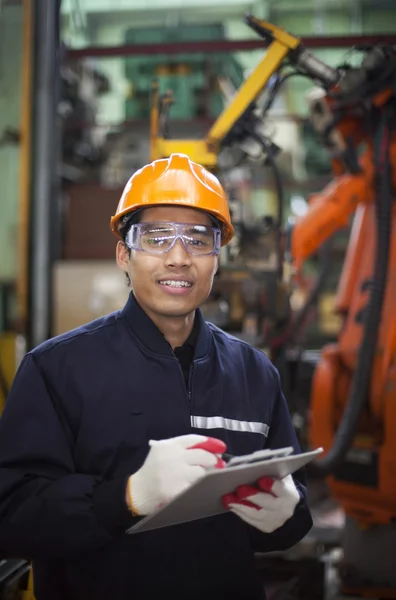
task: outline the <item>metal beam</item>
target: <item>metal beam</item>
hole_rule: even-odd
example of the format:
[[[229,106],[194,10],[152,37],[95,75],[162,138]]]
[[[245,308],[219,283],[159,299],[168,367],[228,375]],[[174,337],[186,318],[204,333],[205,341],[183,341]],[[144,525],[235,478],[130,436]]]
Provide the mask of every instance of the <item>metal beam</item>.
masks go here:
[[[34,66],[33,89],[33,120],[32,185],[30,252],[30,301],[28,339],[28,347],[35,347],[50,336],[52,316],[52,275],[53,247],[52,240],[54,220],[54,205],[57,200],[57,179],[56,170],[58,154],[57,95],[59,91],[59,0],[34,0]]]
[[[188,0],[186,6],[182,6],[181,0],[132,0],[124,0],[84,0],[79,3],[74,0],[74,2],[67,2],[63,1],[62,14],[70,14],[76,9],[74,5],[80,5],[86,15],[102,15],[104,18],[111,13],[123,13],[127,12],[133,15],[135,11],[142,11],[146,13],[153,13],[158,11],[167,10],[194,9],[195,7],[204,6],[210,7],[215,6],[220,9],[224,9],[224,0]],[[251,5],[249,0],[227,0],[227,6],[237,5],[240,10]]]
[[[166,55],[182,53],[214,53],[244,51],[250,51],[259,49],[264,50],[266,46],[261,39],[237,40],[222,40],[181,42],[167,43],[130,44],[115,46],[97,46],[75,49],[69,48],[66,52],[66,58],[70,60],[76,60],[88,57],[113,57],[147,55]],[[396,44],[396,34],[390,32],[389,34],[367,35],[327,36],[305,36],[300,39],[307,48],[349,48],[353,46],[383,44]]]

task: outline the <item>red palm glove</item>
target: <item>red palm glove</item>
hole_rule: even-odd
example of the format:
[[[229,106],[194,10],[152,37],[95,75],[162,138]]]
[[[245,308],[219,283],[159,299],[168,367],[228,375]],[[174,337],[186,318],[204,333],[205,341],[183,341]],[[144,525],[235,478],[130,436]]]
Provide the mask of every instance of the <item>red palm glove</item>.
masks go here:
[[[258,487],[247,485],[240,486],[232,493],[223,496],[223,505],[246,522],[265,533],[271,533],[283,525],[292,516],[300,498],[298,491],[294,483],[292,476],[290,475],[281,480],[276,480],[266,477],[261,478],[258,482]]]

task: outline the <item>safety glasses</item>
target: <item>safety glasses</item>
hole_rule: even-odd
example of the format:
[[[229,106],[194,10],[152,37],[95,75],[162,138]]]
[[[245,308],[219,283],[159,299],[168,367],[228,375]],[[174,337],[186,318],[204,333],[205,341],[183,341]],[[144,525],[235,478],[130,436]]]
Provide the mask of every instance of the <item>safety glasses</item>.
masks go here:
[[[220,253],[221,239],[221,232],[219,228],[203,225],[183,223],[145,222],[133,224],[127,234],[125,242],[130,249],[142,251],[154,254],[161,254],[169,252],[173,247],[179,238],[188,254],[197,256],[216,255]]]

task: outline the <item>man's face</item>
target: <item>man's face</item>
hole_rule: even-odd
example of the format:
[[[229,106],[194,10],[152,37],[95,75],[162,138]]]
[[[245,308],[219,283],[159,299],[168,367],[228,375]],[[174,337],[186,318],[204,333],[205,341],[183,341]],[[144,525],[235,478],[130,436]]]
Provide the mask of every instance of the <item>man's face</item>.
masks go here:
[[[191,313],[206,300],[211,290],[214,276],[218,266],[218,257],[214,255],[193,256],[187,253],[179,238],[174,245],[167,253],[159,254],[153,254],[137,250],[132,250],[129,258],[127,249],[123,243],[119,242],[117,248],[117,260],[118,266],[129,274],[134,295],[141,306],[149,316],[166,317],[184,317]],[[211,226],[212,224],[208,215],[196,209],[173,206],[169,207],[146,208],[141,215],[140,222],[160,222],[185,223]],[[190,287],[177,287],[170,285],[172,280],[186,281]]]

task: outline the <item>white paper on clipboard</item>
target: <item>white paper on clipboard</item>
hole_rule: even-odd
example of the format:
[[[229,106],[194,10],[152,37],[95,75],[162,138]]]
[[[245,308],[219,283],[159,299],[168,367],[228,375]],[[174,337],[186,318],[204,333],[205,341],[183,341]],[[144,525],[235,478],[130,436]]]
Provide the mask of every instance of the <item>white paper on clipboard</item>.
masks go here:
[[[248,484],[253,485],[260,477],[269,476],[277,479],[281,479],[303,467],[323,451],[322,447],[315,450],[295,455],[290,455],[287,448],[277,451],[273,458],[269,457],[252,463],[229,466],[223,469],[217,469],[209,472],[197,482],[166,505],[154,513],[142,519],[135,525],[128,530],[128,534],[135,534],[199,519],[227,512],[221,501],[223,495],[233,491],[240,485]]]

